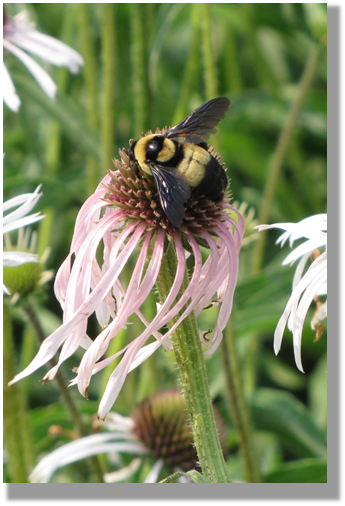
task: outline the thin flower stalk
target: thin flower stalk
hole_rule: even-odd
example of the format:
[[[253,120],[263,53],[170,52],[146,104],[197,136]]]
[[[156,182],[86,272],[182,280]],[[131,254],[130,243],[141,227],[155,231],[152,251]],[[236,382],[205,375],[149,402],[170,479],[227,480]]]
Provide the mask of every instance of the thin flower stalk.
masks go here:
[[[186,401],[191,427],[201,469],[207,480],[214,483],[223,483],[229,481],[213,412],[211,408],[211,401],[205,364],[195,316],[191,312],[177,327],[174,319],[168,326],[176,329],[172,337],[176,361],[180,375],[180,379]],[[161,300],[168,291],[171,283],[171,273],[175,270],[176,258],[173,252],[168,251],[163,263],[160,277],[157,287]],[[183,293],[189,284],[187,274],[181,289]]]

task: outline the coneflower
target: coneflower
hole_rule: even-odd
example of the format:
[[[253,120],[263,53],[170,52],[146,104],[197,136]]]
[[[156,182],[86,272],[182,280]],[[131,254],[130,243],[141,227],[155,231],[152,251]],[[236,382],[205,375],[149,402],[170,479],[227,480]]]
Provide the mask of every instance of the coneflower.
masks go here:
[[[102,454],[111,454],[113,463],[116,462],[117,469],[104,475],[104,479],[107,483],[126,481],[130,479],[148,459],[154,463],[144,481],[146,483],[156,483],[164,465],[167,473],[186,471],[198,468],[198,459],[195,448],[192,433],[188,419],[185,398],[177,391],[164,391],[153,395],[143,401],[137,406],[128,418],[111,411],[104,422],[96,421],[94,426],[99,432],[70,442],[53,451],[42,458],[30,475],[30,481],[36,483],[46,483],[50,481],[53,474],[61,467],[91,456]],[[224,423],[217,410],[213,407],[221,440],[222,449],[226,452],[226,431]],[[132,460],[128,465],[124,465],[121,458],[123,454],[132,455]],[[185,476],[183,481],[189,481]]]
[[[131,163],[127,150],[120,150],[121,160],[114,160],[115,170],[109,171],[95,191],[84,204],[78,214],[69,255],[58,271],[55,284],[55,293],[63,309],[63,324],[43,342],[36,356],[26,369],[15,377],[13,382],[25,377],[43,365],[62,347],[58,364],[45,375],[44,381],[53,379],[60,365],[80,347],[86,350],[77,370],[76,378],[71,382],[76,384],[81,394],[86,397],[91,377],[123,354],[122,359],[111,374],[99,406],[99,417],[103,420],[115,401],[128,373],[138,366],[162,345],[167,349],[171,346],[168,340],[180,323],[193,311],[196,317],[213,301],[221,306],[213,333],[201,332],[201,339],[208,354],[215,351],[222,339],[222,333],[231,313],[239,265],[238,258],[245,224],[240,213],[229,205],[226,199],[216,204],[194,191],[186,206],[185,218],[180,228],[173,227],[163,212],[153,178],[139,176]],[[141,311],[142,304],[155,287],[168,247],[176,256],[176,272],[172,273],[173,281],[168,294],[157,306],[156,314],[150,322]],[[136,313],[145,326],[144,331],[117,353],[109,357],[104,358],[111,341]],[[102,329],[93,341],[87,334],[88,319],[94,312]],[[122,276],[129,259],[139,251],[127,288],[123,283]],[[182,289],[187,267],[186,259],[192,253],[193,265],[187,286]],[[202,248],[206,247],[209,253],[203,261]],[[164,334],[159,331],[173,321]],[[152,335],[155,342],[146,343]]]

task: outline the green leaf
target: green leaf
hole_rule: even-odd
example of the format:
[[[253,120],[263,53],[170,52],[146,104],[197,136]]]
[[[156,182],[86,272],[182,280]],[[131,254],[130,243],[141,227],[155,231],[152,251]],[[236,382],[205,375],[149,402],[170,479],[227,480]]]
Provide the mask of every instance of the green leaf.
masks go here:
[[[259,460],[259,466],[262,474],[271,472],[276,469],[282,464],[283,460],[282,452],[281,450],[279,441],[277,436],[271,433],[261,431],[257,431],[254,435],[253,442],[254,443]]]
[[[158,483],[178,483],[178,479],[183,476],[187,476],[190,477],[193,483],[209,483],[205,477],[202,474],[195,470],[192,470],[185,473],[181,472],[179,472],[175,473],[165,478]]]
[[[37,453],[51,451],[56,443],[56,438],[49,433],[52,426],[59,426],[66,430],[73,430],[73,424],[65,407],[58,404],[54,404],[46,407],[33,409],[30,415],[32,427]],[[62,433],[59,435],[59,439],[65,442],[69,441],[68,437],[66,441],[66,435]]]
[[[314,37],[324,44],[327,45],[327,8],[326,4],[318,3],[304,3],[303,6],[306,14],[306,18]]]
[[[311,459],[304,459],[296,462],[290,462],[280,466],[273,472],[269,473],[264,476],[264,482],[267,483],[327,483],[327,460]]]
[[[305,406],[297,400],[294,396],[287,392],[267,389],[260,389],[251,397],[250,404],[253,421],[256,429],[269,431],[278,435],[282,444],[290,452],[297,456],[319,457],[323,458],[327,458],[327,444],[325,432],[318,428]]]
[[[185,474],[187,475],[191,478],[194,483],[209,483],[206,478],[202,474],[195,470],[190,470],[192,471],[189,471]]]
[[[183,476],[185,476],[185,473],[181,472],[178,472],[171,475],[170,475],[159,482],[160,483],[178,483],[178,479]]]
[[[321,428],[326,429],[327,425],[327,354],[325,353],[321,358],[311,374],[309,385],[309,395],[311,411],[313,414],[313,418],[318,426]]]
[[[279,386],[288,390],[301,389],[305,387],[307,380],[305,376],[300,374],[296,367],[292,367],[286,364],[279,360],[274,356],[273,351],[269,352],[262,350],[262,365],[264,369],[266,375],[275,383]]]

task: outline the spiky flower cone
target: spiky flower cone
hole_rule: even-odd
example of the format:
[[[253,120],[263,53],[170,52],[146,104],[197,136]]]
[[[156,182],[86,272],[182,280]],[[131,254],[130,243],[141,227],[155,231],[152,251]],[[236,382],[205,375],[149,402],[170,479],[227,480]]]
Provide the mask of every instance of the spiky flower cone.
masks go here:
[[[168,220],[161,206],[153,177],[141,172],[136,165],[131,163],[127,150],[119,150],[121,161],[113,160],[116,171],[109,171],[111,182],[105,186],[108,192],[105,198],[110,204],[122,209],[125,217],[144,221],[150,230],[160,227],[172,233],[175,228]],[[219,221],[225,221],[227,216],[224,207],[224,201],[216,203],[194,190],[186,205],[186,214],[182,225],[179,230],[183,232],[198,235],[199,231],[203,229],[211,232]],[[210,148],[210,152],[220,163],[220,156]]]
[[[193,441],[192,431],[189,425],[185,400],[179,391],[164,391],[150,397],[137,406],[131,417],[134,421],[134,426],[133,431],[142,443],[149,448],[155,457],[160,458],[168,465],[173,468],[178,467],[185,471],[198,467],[197,456]],[[218,428],[220,433],[223,452],[226,448],[226,435],[224,425],[218,413],[215,409]]]

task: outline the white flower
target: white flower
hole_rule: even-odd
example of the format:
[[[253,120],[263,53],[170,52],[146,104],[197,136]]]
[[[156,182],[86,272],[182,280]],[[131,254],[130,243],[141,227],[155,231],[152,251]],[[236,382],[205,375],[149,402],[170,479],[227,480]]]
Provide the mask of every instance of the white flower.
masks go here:
[[[116,413],[109,413],[107,419],[102,425],[108,432],[93,434],[76,440],[66,444],[44,457],[34,469],[29,478],[31,483],[48,483],[53,475],[59,468],[85,458],[104,453],[110,454],[121,465],[120,453],[131,453],[137,455],[145,455],[149,454],[149,450],[144,446],[132,432],[134,421],[128,417],[123,417]],[[114,473],[104,475],[105,482],[123,481],[127,479],[135,473],[142,461],[142,458],[136,458],[127,466]],[[162,465],[155,475],[153,482],[156,481],[160,470]]]
[[[260,231],[272,228],[278,228],[286,231],[275,241],[283,246],[288,239],[291,248],[295,240],[302,238],[308,239],[294,249],[284,260],[283,265],[291,264],[300,257],[293,280],[292,293],[276,328],[274,338],[274,349],[276,354],[279,352],[286,323],[293,336],[294,355],[297,367],[303,372],[301,357],[301,345],[303,324],[308,310],[313,299],[319,296],[327,294],[327,214],[319,214],[307,218],[297,223],[281,223],[270,225],[261,225],[257,227]],[[319,305],[311,323],[312,328],[316,329],[322,319],[327,318],[327,301]],[[325,250],[314,259],[308,269],[303,275],[304,269],[311,253],[324,246]]]
[[[164,465],[176,472],[186,472],[196,466],[198,460],[188,419],[184,397],[177,391],[164,391],[152,395],[140,403],[132,413],[130,417],[124,417],[117,413],[110,412],[104,422],[99,420],[95,422],[95,429],[105,429],[106,432],[97,433],[75,440],[64,445],[42,458],[29,477],[30,481],[34,483],[47,483],[59,468],[85,458],[102,454],[108,454],[109,464],[117,469],[103,476],[105,482],[110,483],[126,481],[136,473],[140,466],[145,469],[150,461],[155,460],[143,483],[156,483]],[[124,465],[122,461],[122,453],[133,457],[129,465]],[[179,481],[185,482],[190,480],[183,475]],[[226,448],[226,438],[222,437],[222,446]],[[217,422],[222,429],[222,423],[218,416]],[[221,429],[221,434],[225,435],[225,431]]]
[[[43,34],[34,29],[28,20],[27,15],[24,11],[13,18],[9,18],[4,11],[4,29],[3,47],[9,51],[21,61],[28,69],[44,91],[50,98],[54,98],[57,88],[54,82],[44,69],[30,56],[21,49],[23,49],[36,55],[44,60],[57,66],[66,66],[73,73],[77,73],[84,62],[82,57],[74,50],[60,41],[52,37]],[[17,112],[20,105],[20,100],[16,93],[13,83],[5,65],[3,65],[3,97],[5,102],[10,109]]]
[[[40,192],[39,194],[40,186],[32,193],[24,194],[13,198],[7,201],[3,205],[3,231],[5,242],[8,232],[19,229],[42,219],[44,216],[39,213],[35,213],[27,216],[27,215],[35,205],[42,194]],[[3,267],[11,267],[20,265],[29,262],[37,262],[38,258],[36,254],[18,251],[3,251]],[[16,209],[5,216],[5,212],[16,207]],[[8,294],[8,290],[4,286],[4,291]]]

